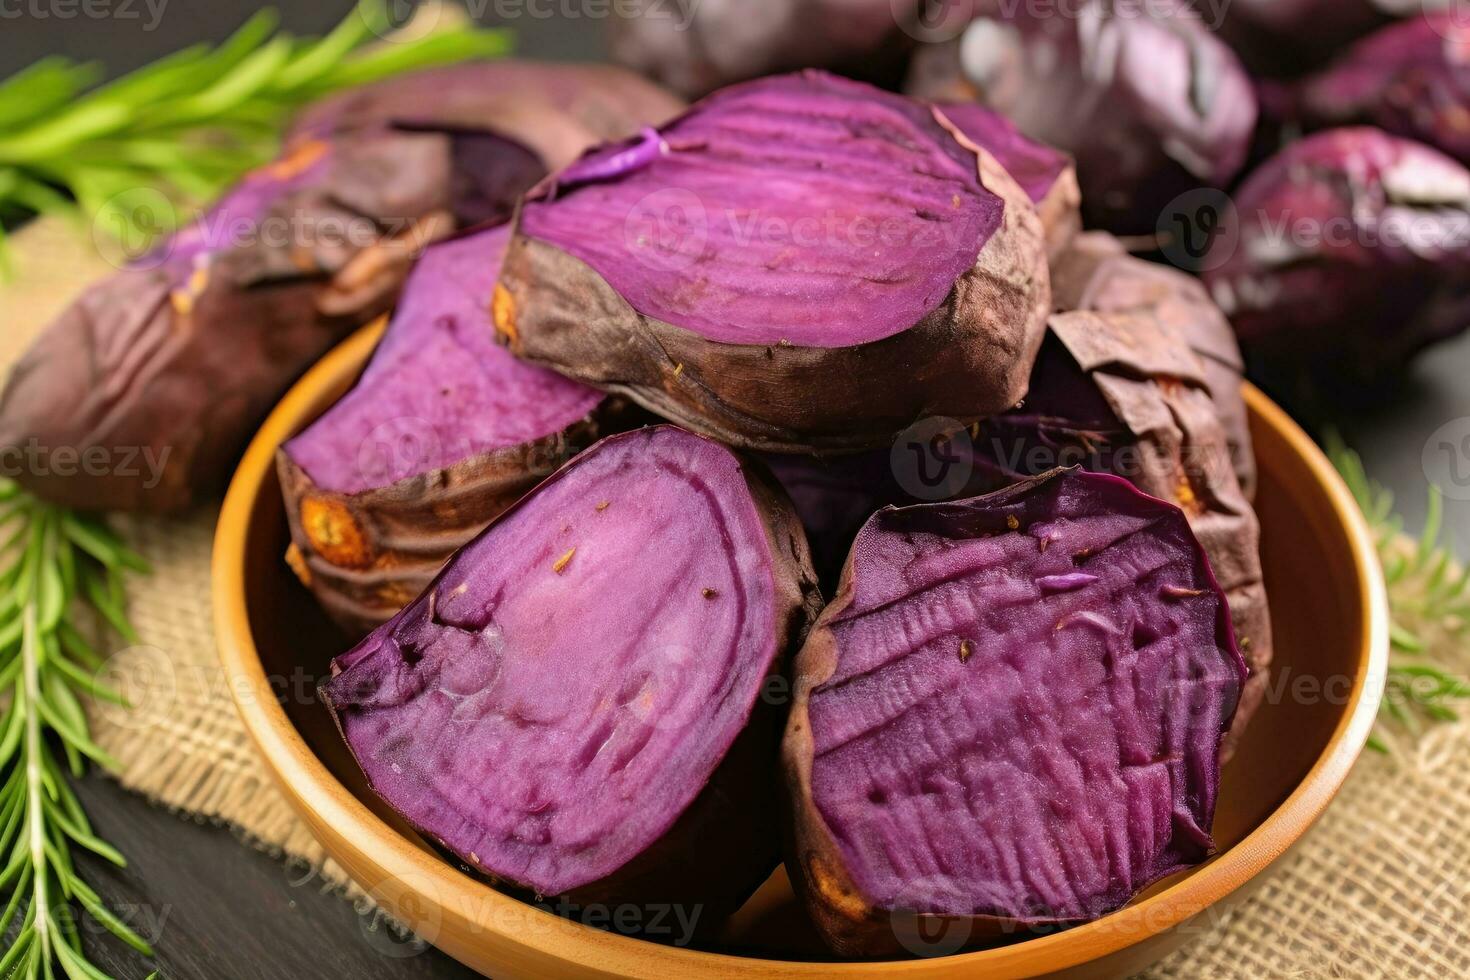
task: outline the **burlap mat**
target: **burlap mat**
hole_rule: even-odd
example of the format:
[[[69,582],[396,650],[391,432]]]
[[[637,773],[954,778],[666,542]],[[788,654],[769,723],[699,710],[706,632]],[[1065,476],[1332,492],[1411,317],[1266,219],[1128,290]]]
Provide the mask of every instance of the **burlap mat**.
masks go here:
[[[1331,809],[1278,875],[1231,917],[1211,925],[1187,947],[1152,971],[1154,977],[1470,977],[1470,744],[1470,723],[1439,727],[1417,743],[1400,743],[1393,758],[1365,755]],[[318,866],[324,883],[345,882],[274,788],[235,714],[214,647],[210,615],[209,560],[215,509],[205,506],[182,520],[119,519],[118,526],[155,567],[153,575],[132,581],[129,608],[144,645],[116,651],[110,665],[114,678],[139,706],[132,714],[101,706],[94,711],[97,740],[123,764],[117,777],[123,785],[183,814],[228,824],[254,845]],[[67,299],[77,285],[110,270],[83,236],[63,221],[45,220],[24,228],[13,240],[18,279],[0,288],[0,365],[6,364]]]

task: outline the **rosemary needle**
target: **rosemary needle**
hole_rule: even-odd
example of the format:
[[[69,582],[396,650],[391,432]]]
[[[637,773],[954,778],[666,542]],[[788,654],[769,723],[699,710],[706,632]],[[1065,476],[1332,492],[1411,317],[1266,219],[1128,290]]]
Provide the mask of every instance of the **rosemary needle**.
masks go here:
[[[0,902],[0,932],[12,938],[0,958],[0,976],[31,978],[56,976],[56,967],[73,980],[95,980],[106,975],[87,960],[75,923],[76,907],[144,956],[153,955],[148,943],[105,905],[76,869],[70,854],[79,846],[121,867],[125,862],[118,850],[96,835],[66,776],[80,776],[87,760],[109,767],[113,761],[92,738],[81,699],[90,696],[124,704],[122,696],[97,678],[100,663],[74,620],[89,605],[130,634],[124,615],[113,601],[124,575],[147,568],[100,520],[75,515],[31,497],[10,481],[0,481],[0,526],[11,545],[0,554],[0,696],[8,702],[0,713]]]
[[[117,199],[144,188],[160,191],[184,212],[216,197],[246,171],[269,161],[278,152],[280,128],[296,108],[333,91],[423,67],[504,54],[510,47],[509,33],[456,23],[422,36],[374,44],[392,32],[383,0],[363,0],[332,32],[318,40],[302,40],[277,31],[278,18],[272,10],[256,14],[219,46],[194,45],[114,81],[99,85],[97,68],[56,57],[44,59],[0,82],[0,227],[37,214],[68,213],[120,237],[135,233],[152,236],[175,230],[168,224],[139,228],[137,214]],[[172,221],[171,214],[152,214],[152,220]]]
[[[1422,731],[1426,723],[1458,720],[1456,705],[1470,697],[1470,681],[1463,675],[1464,665],[1445,662],[1449,651],[1461,649],[1470,632],[1470,565],[1461,565],[1441,541],[1443,506],[1441,494],[1431,487],[1425,528],[1416,541],[1403,536],[1403,520],[1395,513],[1393,493],[1369,478],[1359,456],[1333,434],[1327,440],[1328,452],[1371,527],[1389,591],[1391,656],[1380,715],[1380,725],[1396,726],[1412,735]],[[1378,752],[1388,752],[1388,742],[1376,732],[1368,744]]]

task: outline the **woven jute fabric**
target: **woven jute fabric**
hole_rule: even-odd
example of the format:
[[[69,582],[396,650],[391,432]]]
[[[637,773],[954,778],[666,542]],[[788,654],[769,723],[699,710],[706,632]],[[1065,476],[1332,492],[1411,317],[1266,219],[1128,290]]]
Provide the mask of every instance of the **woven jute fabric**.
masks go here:
[[[1270,881],[1233,914],[1210,924],[1186,947],[1150,972],[1160,978],[1355,977],[1470,977],[1470,740],[1470,724],[1441,725],[1416,741],[1399,741],[1392,756],[1365,755],[1325,817]],[[108,673],[136,704],[131,713],[100,705],[93,710],[97,740],[122,763],[116,776],[122,784],[181,814],[231,825],[250,843],[318,867],[324,883],[346,884],[341,870],[331,864],[276,789],[235,713],[226,678],[217,661],[210,611],[210,554],[216,507],[207,506],[176,519],[119,518],[117,528],[154,564],[153,574],[131,580],[128,606],[143,643],[113,652]],[[6,365],[82,283],[110,271],[85,236],[64,221],[43,219],[21,230],[11,241],[16,276],[0,288],[0,366]]]

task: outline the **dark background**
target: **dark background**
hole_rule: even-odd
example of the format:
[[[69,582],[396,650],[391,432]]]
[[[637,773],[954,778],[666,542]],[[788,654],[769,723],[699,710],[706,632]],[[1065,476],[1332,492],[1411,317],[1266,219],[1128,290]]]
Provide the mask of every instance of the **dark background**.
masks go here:
[[[83,858],[84,872],[114,909],[138,909],[134,923],[162,922],[157,965],[164,977],[239,980],[290,978],[458,978],[472,975],[435,951],[400,942],[324,887],[306,868],[294,868],[240,844],[227,829],[203,825],[163,812],[94,773],[79,788],[102,837],[116,844],[132,861],[124,873]],[[220,41],[264,3],[199,0],[152,0],[162,13],[155,19],[144,0],[0,0],[0,77],[51,53],[100,62],[110,76],[140,66],[197,40]],[[1358,408],[1334,415],[1334,425],[1363,455],[1371,475],[1394,489],[1412,531],[1423,521],[1428,481],[1421,461],[1427,440],[1445,423],[1470,415],[1470,338],[1437,347],[1417,361],[1402,386],[1361,396]],[[608,20],[591,14],[611,5],[567,0],[468,0],[466,5],[482,23],[514,28],[521,55],[561,60],[601,58]],[[353,7],[351,0],[297,0],[282,7],[282,25],[296,33],[322,33],[334,25]],[[92,939],[94,961],[116,977],[143,977],[148,972],[140,960],[107,938]],[[1459,556],[1470,555],[1470,500],[1445,500],[1446,533]]]

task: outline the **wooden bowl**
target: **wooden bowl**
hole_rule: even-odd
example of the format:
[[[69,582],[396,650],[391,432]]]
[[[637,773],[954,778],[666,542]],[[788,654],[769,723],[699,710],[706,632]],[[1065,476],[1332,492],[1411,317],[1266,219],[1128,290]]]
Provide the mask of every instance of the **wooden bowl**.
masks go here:
[[[245,724],[284,791],[331,856],[396,918],[461,962],[501,980],[520,976],[757,977],[850,976],[1121,976],[1142,969],[1202,932],[1248,895],[1316,820],[1339,789],[1371,730],[1386,671],[1389,612],[1370,534],[1344,485],[1311,440],[1258,390],[1246,389],[1260,470],[1258,507],[1264,530],[1264,564],[1272,599],[1276,657],[1271,692],[1225,774],[1214,831],[1221,851],[1205,865],[1162,882],[1124,909],[1083,926],[966,954],[891,962],[835,963],[816,942],[780,870],[731,922],[717,949],[677,948],[619,936],[547,912],[496,891],[447,864],[372,796],[314,692],[331,658],[348,647],[283,563],[288,534],[273,461],[277,447],[334,402],[355,380],[382,331],[376,324],[354,335],[315,367],[279,405],[249,447],[229,490],[218,527],[213,562],[215,620],[221,655]]]

